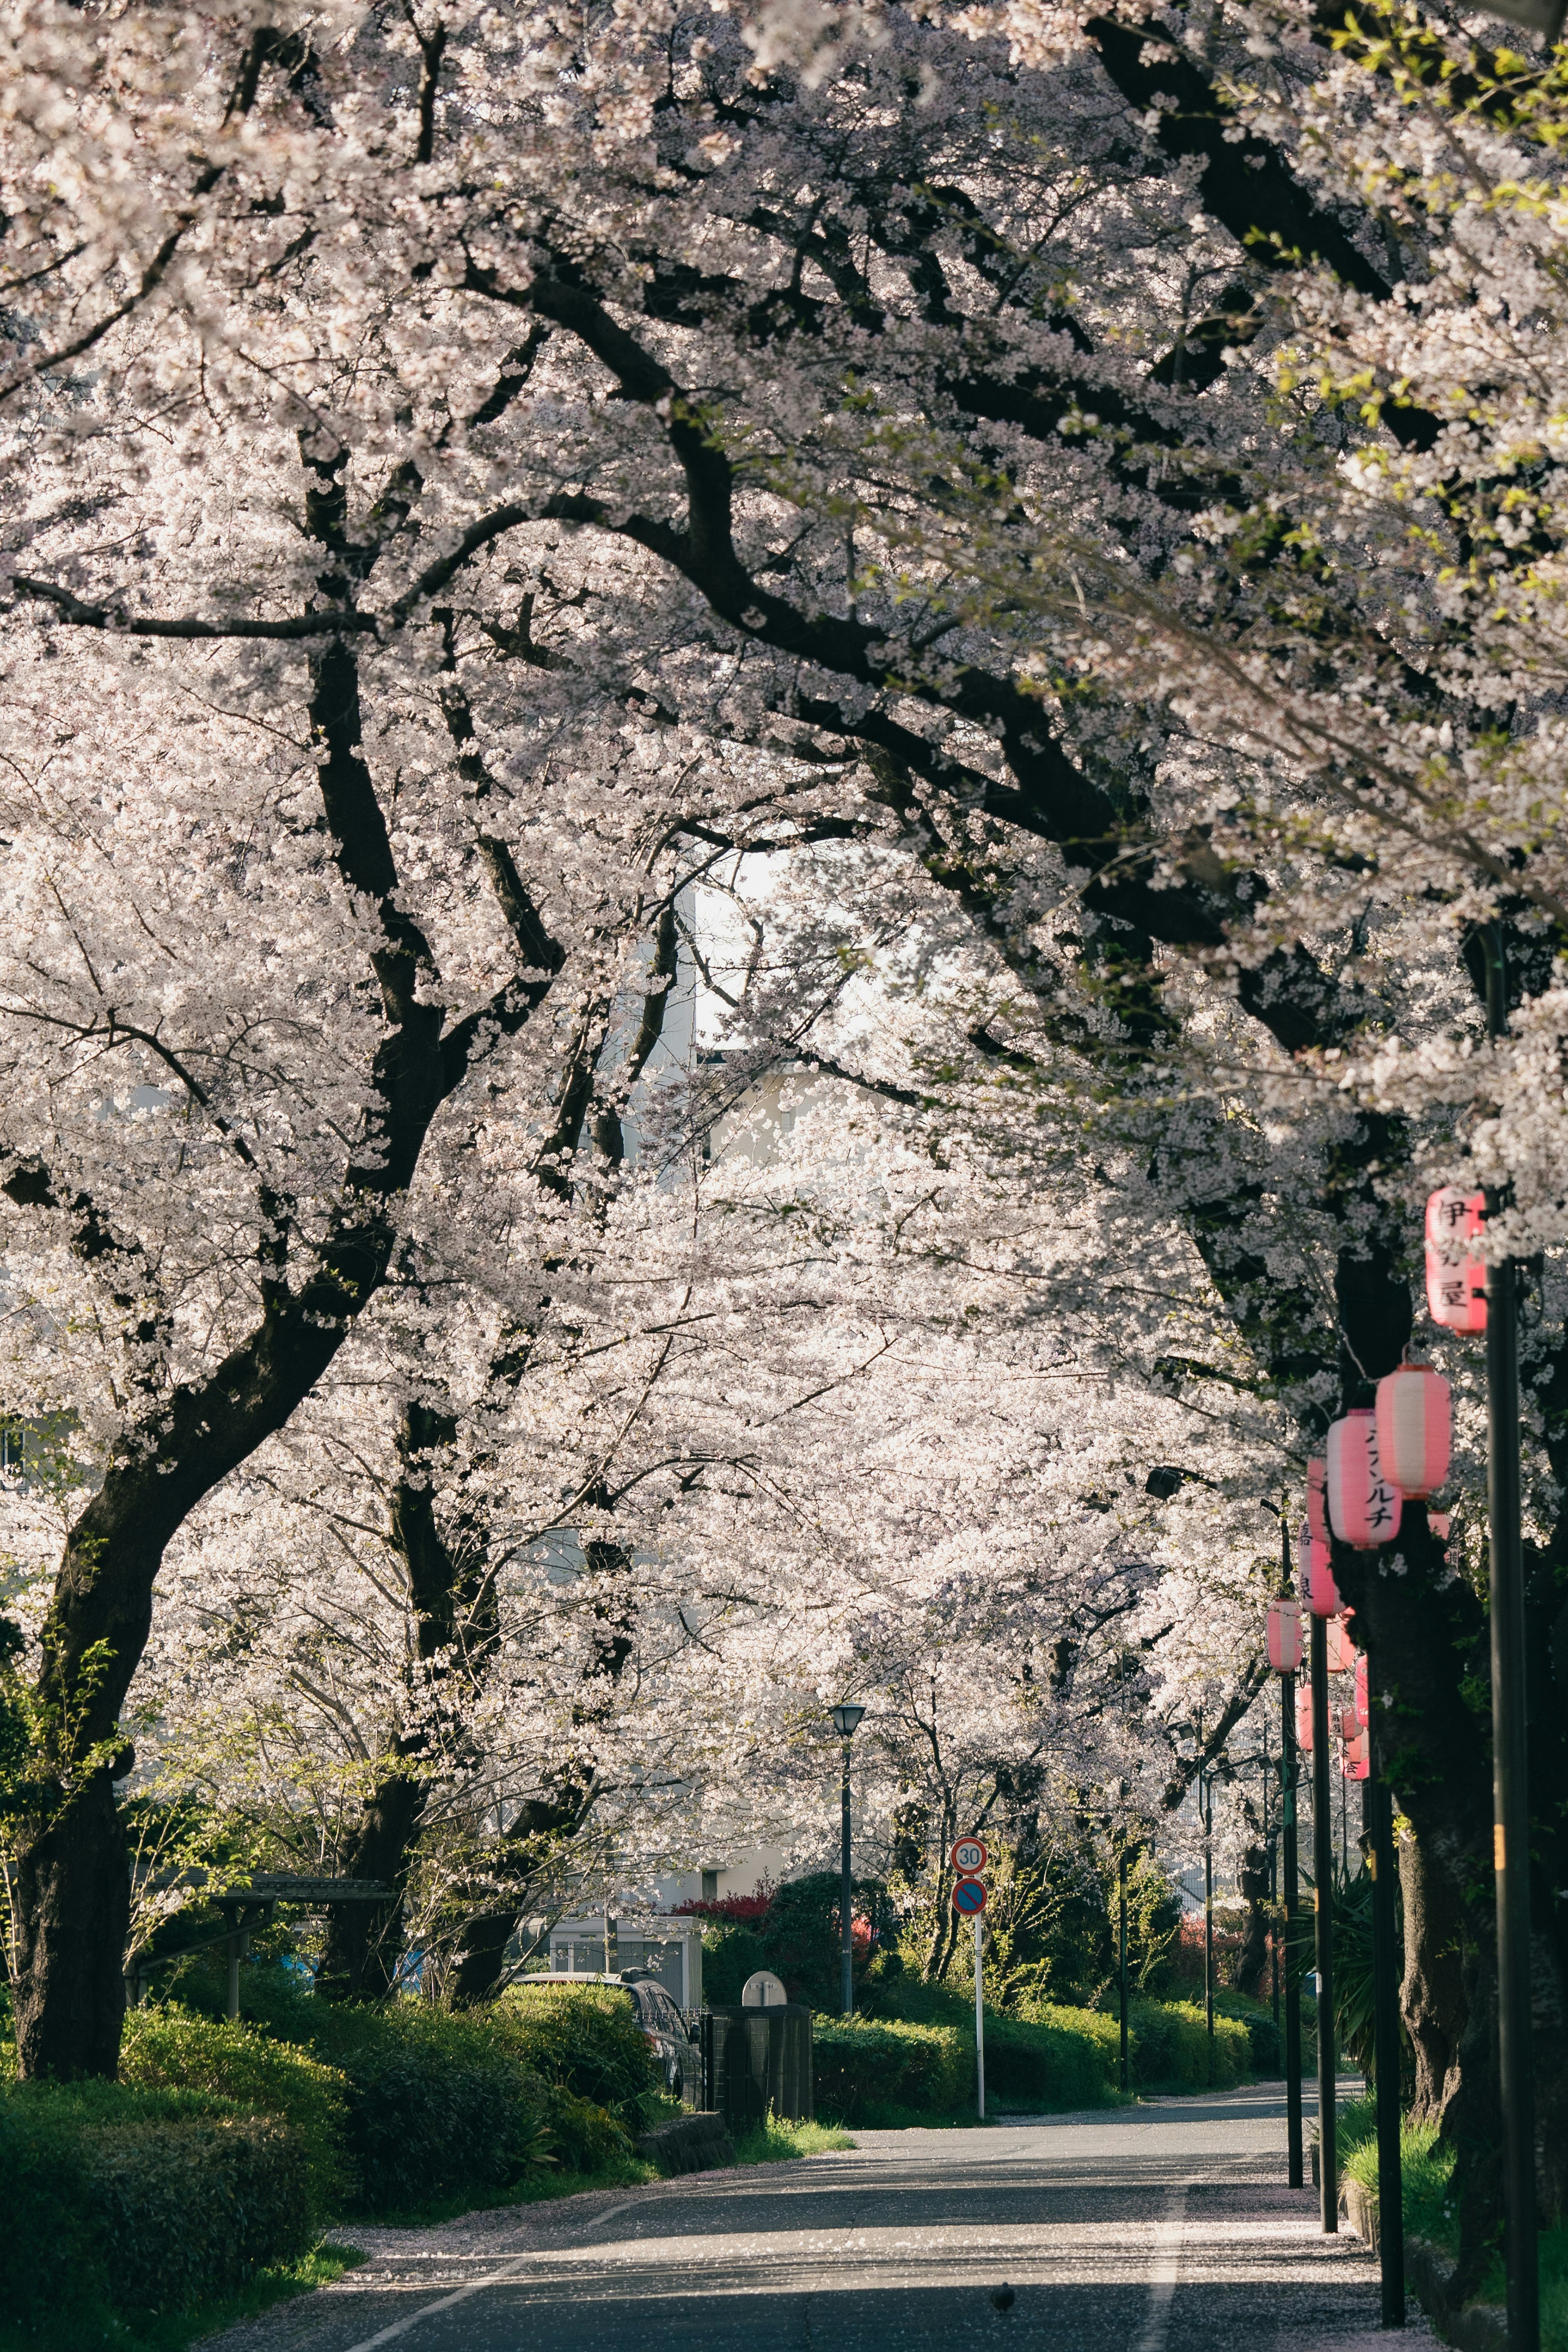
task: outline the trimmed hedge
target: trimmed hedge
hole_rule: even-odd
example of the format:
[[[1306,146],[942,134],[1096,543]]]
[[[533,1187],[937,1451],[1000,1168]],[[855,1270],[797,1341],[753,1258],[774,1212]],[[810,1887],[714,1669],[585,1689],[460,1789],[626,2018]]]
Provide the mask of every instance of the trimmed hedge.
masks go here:
[[[1237,2019],[1215,2013],[1212,2068],[1205,2011],[1200,2003],[1134,2003],[1130,2011],[1133,2082],[1138,2088],[1150,2091],[1185,2092],[1234,2087],[1250,2073],[1251,2042],[1246,2023]]]
[[[1119,2024],[1115,2015],[1038,2002],[1026,2017],[988,2013],[985,2021],[985,2071],[988,2094],[1008,2104],[1042,2104],[1064,2108],[1092,2107],[1105,2104],[1115,2083],[1120,2053]]]
[[[876,2106],[949,2114],[974,2097],[973,2041],[955,2026],[856,2020],[831,2021],[814,2020],[815,2103],[819,2115],[848,2121]]]
[[[146,2312],[180,2312],[243,2285],[260,2269],[300,2257],[317,2236],[309,2197],[309,2158],[300,2137],[275,2118],[246,2115],[226,2102],[204,2095],[99,2083],[79,2084],[8,2084],[0,2097],[0,2175],[5,2181],[7,2228],[0,2236],[0,2312],[9,2325],[62,2332],[78,2321],[84,2336],[107,2306]]]
[[[219,2021],[180,2008],[150,2006],[128,2011],[121,2043],[121,2081],[147,2087],[181,2088],[216,2095],[289,2123],[306,2152],[309,2207],[321,2226],[350,2202],[357,2187],[345,2144],[349,2084],[342,2071],[324,2064],[303,2049],[237,2021]]]
[[[491,2011],[451,2015],[408,1998],[374,2006],[333,2003],[296,1989],[281,1971],[257,1971],[246,1990],[245,2006],[278,2042],[293,2044],[345,2079],[343,2148],[354,2184],[353,2207],[365,2214],[412,2209],[462,2193],[481,2194],[510,2188],[548,2159],[543,2090],[494,2024]]]
[[[651,2120],[663,2083],[656,2077],[650,2051],[627,1994],[607,1986],[531,1986],[524,1979],[503,1994],[489,2012],[496,2032],[532,2073],[561,2085],[589,2105],[609,2111],[634,2136]]]

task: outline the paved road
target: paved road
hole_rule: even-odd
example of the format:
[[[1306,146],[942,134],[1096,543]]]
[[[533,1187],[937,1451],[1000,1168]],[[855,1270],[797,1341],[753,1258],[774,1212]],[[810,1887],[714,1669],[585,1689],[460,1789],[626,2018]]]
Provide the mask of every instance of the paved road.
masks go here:
[[[1431,2342],[1423,2325],[1397,2338],[1379,2333],[1376,2264],[1354,2235],[1321,2236],[1314,2195],[1285,2189],[1283,2103],[1268,2087],[982,2130],[859,2133],[855,2151],[481,2215],[428,2231],[356,2231],[372,2260],[336,2285],[220,2339],[232,2352],[915,2352],[915,2347],[994,2346],[1004,2352],[1324,2352]],[[998,2313],[991,2297],[1005,2283],[1015,2291],[1011,2308]]]

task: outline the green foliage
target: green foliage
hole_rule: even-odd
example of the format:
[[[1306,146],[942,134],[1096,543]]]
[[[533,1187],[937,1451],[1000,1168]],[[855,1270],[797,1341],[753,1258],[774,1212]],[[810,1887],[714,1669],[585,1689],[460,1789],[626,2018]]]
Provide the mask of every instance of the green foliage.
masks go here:
[[[280,1970],[253,1969],[242,1978],[244,2005],[277,2039],[296,2044],[346,2078],[346,2153],[356,2184],[356,2208],[366,2212],[405,2211],[464,2191],[477,2195],[508,2189],[548,2158],[540,2089],[489,2011],[450,2015],[409,1998],[374,2006],[330,2003],[300,1988]]]
[[[1250,2073],[1251,2043],[1247,2025],[1238,2019],[1215,2012],[1212,2056],[1203,2006],[1193,2002],[1140,2002],[1130,2006],[1131,2060],[1134,2086],[1141,2091],[1168,2093],[1233,2087]]]
[[[973,2100],[974,2089],[973,2038],[955,2026],[856,2019],[830,2022],[818,2019],[815,2028],[815,2102],[825,2116],[871,2123],[878,2112],[888,2109],[948,2114]]]
[[[305,2152],[310,2210],[320,2227],[350,2202],[355,2186],[346,2153],[347,2076],[298,2048],[238,2021],[216,2021],[181,2008],[148,2006],[128,2011],[121,2045],[121,2079],[136,2084],[207,2092],[289,2122]]]
[[[12,2326],[101,2333],[109,2308],[172,2313],[230,2293],[268,2266],[301,2256],[314,2239],[306,2149],[289,2126],[200,2094],[97,2083],[79,2084],[8,2084],[0,2097],[0,2171],[6,2182],[7,2227],[0,2244],[0,2315]]]
[[[763,1937],[753,1926],[729,1924],[704,1931],[702,1972],[704,1995],[709,2004],[718,2006],[738,2004],[745,1980],[752,1974],[772,1965]]]
[[[304,2148],[289,2127],[273,2118],[236,2116],[130,2124],[98,2134],[92,2170],[95,2224],[117,2303],[132,2309],[183,2310],[205,2298],[228,2294],[268,2265],[303,2255],[315,2238]]]
[[[1032,1853],[1001,1849],[993,1874],[994,1889],[985,1915],[992,1937],[984,1966],[988,2001],[1009,2010],[1033,1996],[1042,1996],[1064,2007],[1088,2007],[1115,1978],[1119,1965],[1120,1887],[1116,1852],[1086,1833],[1068,1843],[1058,1840]],[[1164,1987],[1168,1955],[1180,1924],[1180,1900],[1155,1856],[1143,1850],[1130,1854],[1128,1875],[1128,1948],[1130,1987],[1141,1993]]]
[[[803,2001],[828,2015],[839,2009],[841,1955],[839,1919],[842,1879],[837,1872],[820,1872],[782,1884],[774,1890],[766,1916],[760,1924],[761,1964],[779,1974],[791,1999]],[[880,1882],[858,1880],[853,1884],[853,1916],[865,1919],[880,1937],[890,1937],[896,1921],[885,1887]],[[855,1952],[855,1980],[858,1986],[872,1960],[872,1950],[862,1944]],[[710,1986],[707,1995],[710,2001],[719,1998]]]
[[[531,2071],[610,2114],[631,2134],[646,2127],[660,2091],[649,2049],[626,1994],[612,1986],[535,1987],[524,1981],[508,1990],[487,2014],[495,2031]]]
[[[1008,2105],[1087,2109],[1106,2104],[1115,2085],[1120,2053],[1120,2035],[1117,2017],[1092,2011],[1065,2007],[1037,1999],[1028,2003],[1026,2015],[987,2015],[985,2022],[985,2069],[987,2094]]]
[[[1457,2252],[1458,2239],[1458,2210],[1450,2191],[1456,2151],[1441,2143],[1436,2122],[1419,2123],[1404,2116],[1401,2126],[1401,2161],[1404,2217],[1407,2231]],[[1336,2111],[1337,2144],[1342,2172],[1375,2195],[1378,2190],[1375,2096],[1370,2094],[1339,2105]]]

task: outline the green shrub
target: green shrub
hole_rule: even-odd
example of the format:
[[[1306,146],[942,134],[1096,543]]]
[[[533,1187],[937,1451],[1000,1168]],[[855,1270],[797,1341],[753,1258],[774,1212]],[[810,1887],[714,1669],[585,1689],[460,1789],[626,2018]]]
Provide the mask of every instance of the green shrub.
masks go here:
[[[346,2156],[356,2185],[356,2209],[366,2213],[410,2210],[464,2193],[480,2195],[511,2188],[549,2160],[540,2086],[488,2009],[452,2015],[409,1998],[377,2005],[332,2003],[300,1988],[281,1970],[255,1969],[242,1976],[242,2006],[279,2040],[295,2044],[345,2077]]]
[[[306,2152],[295,2133],[274,2117],[238,2116],[128,2124],[97,2134],[90,2162],[95,2225],[117,2306],[174,2312],[232,2292],[261,2269],[304,2254],[318,2234],[310,2210]]]
[[[974,2093],[973,2030],[967,2039],[958,2027],[853,2019],[829,2022],[818,2018],[814,2028],[815,2099],[821,2114],[847,2120],[885,2107],[946,2115],[973,2100]]]
[[[276,2118],[246,2115],[228,2102],[196,2093],[95,2083],[9,2084],[0,2097],[0,2174],[5,2180],[7,2228],[0,2239],[0,2313],[8,2325],[68,2335],[74,2319],[85,2341],[106,2306],[171,2313],[234,2291],[262,2269],[302,2254],[317,2234],[310,2208],[308,2156],[299,2136]]]
[[[507,1991],[487,2014],[505,2045],[531,2073],[560,2085],[592,2105],[605,2110],[632,2136],[646,2126],[663,2087],[649,2047],[626,1993],[609,1986],[530,1986],[525,1980]]]
[[[631,2135],[612,2111],[577,2095],[564,2084],[548,2082],[532,2076],[539,2113],[559,2160],[570,2169],[584,2173],[595,2173],[630,2159],[636,2154]]]
[[[767,1948],[759,1933],[749,1925],[734,1924],[710,1929],[703,1934],[702,1990],[709,2005],[739,2004],[745,1981],[752,1974],[770,1966]]]
[[[218,2095],[290,2124],[306,2153],[310,2210],[321,2226],[350,2201],[355,2186],[346,2155],[347,2078],[340,2070],[327,2066],[303,2050],[239,2021],[221,2021],[175,2007],[143,2007],[127,2013],[121,2053],[121,2080],[151,2087],[178,2087]]]
[[[1204,2008],[1196,2003],[1132,2003],[1130,2012],[1131,2072],[1136,2089],[1167,2093],[1232,2087],[1249,2074],[1251,2047],[1247,2026],[1237,2018],[1215,2014],[1212,2062]]]
[[[1026,2016],[987,2015],[985,2021],[985,2067],[987,2092],[1004,2103],[1070,2108],[1105,2105],[1115,2084],[1121,2050],[1118,2019],[1099,2011],[1064,2007],[1035,2000],[1028,2003]]]

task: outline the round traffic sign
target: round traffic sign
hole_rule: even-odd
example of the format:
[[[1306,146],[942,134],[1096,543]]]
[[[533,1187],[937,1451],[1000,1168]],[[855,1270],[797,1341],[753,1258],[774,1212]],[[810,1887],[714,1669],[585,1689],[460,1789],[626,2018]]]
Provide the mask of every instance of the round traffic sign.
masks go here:
[[[963,1916],[975,1916],[985,1907],[987,1891],[983,1881],[973,1877],[959,1878],[953,1888],[952,1895],[952,1907]]]
[[[951,1860],[952,1868],[962,1875],[973,1875],[985,1869],[987,1859],[987,1847],[980,1838],[967,1835],[957,1840],[951,1851]]]

